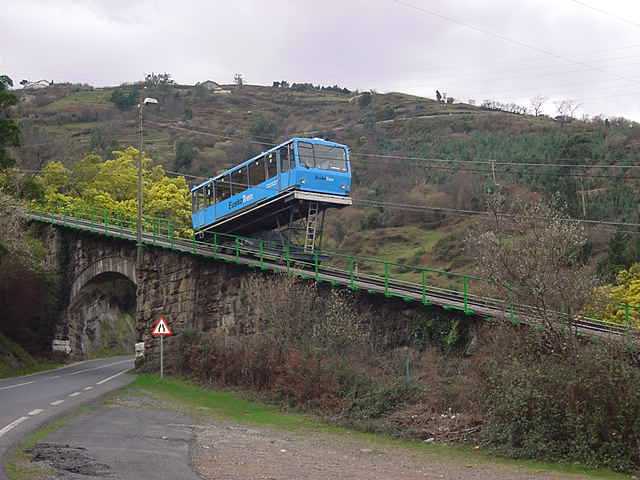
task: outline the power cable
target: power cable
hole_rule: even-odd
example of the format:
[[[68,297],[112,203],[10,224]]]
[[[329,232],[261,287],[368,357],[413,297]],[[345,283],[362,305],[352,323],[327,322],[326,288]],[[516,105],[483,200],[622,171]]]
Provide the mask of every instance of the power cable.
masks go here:
[[[352,203],[377,207],[384,207],[410,211],[420,211],[424,210],[441,212],[468,216],[471,215],[477,215],[486,216],[492,214],[486,211],[470,210],[440,207],[431,207],[423,205],[418,205],[404,204],[392,202],[384,202],[372,200],[354,199]],[[563,221],[599,225],[635,227],[640,227],[640,223],[617,222],[601,220],[581,219],[574,219],[568,218],[559,220]],[[528,217],[525,218],[539,219],[544,220],[548,220],[551,218],[534,216]],[[504,213],[500,215],[511,216],[517,216],[516,214]]]
[[[626,23],[640,29],[640,23],[637,23],[628,19],[602,9],[594,7],[583,2],[579,0],[568,0],[583,7],[597,12],[616,19],[617,20]]]
[[[492,36],[501,40],[527,49],[532,50],[568,63],[581,66],[591,70],[599,71],[604,73],[609,74],[606,70],[581,61],[574,60],[565,56],[553,52],[521,41],[456,19],[450,16],[422,7],[417,6],[402,0],[392,0],[397,4],[409,9],[440,18],[447,21],[464,27],[481,33],[485,35]],[[621,75],[613,74],[614,77],[628,81],[639,85],[640,81],[638,79],[626,77]]]

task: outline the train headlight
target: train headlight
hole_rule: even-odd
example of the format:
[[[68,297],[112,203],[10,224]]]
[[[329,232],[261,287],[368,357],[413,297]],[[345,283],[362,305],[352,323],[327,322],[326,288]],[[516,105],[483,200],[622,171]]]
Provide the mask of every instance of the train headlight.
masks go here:
[[[346,191],[346,184],[341,184],[341,189]]]
[[[305,184],[306,182],[306,178],[302,177],[304,178],[301,178],[300,182],[301,184]]]

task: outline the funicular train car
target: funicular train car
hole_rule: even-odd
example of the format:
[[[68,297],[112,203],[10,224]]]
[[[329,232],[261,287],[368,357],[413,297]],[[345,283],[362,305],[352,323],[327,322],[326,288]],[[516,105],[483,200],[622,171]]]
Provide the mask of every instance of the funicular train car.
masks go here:
[[[348,146],[316,138],[293,138],[246,161],[192,188],[192,223],[197,239],[207,241],[216,233],[248,236],[269,241],[273,245],[291,243],[291,226],[300,219],[304,225],[304,253],[315,250],[321,228],[318,224],[327,208],[340,208],[352,203],[350,196],[351,176]]]

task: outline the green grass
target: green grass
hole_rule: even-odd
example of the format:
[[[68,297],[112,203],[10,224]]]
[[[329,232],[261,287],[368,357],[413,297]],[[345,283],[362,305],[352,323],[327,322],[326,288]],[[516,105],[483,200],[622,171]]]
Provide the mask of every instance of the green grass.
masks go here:
[[[85,406],[70,414],[38,430],[18,445],[10,455],[6,463],[6,468],[5,473],[10,480],[27,480],[32,479],[47,478],[56,473],[54,469],[40,464],[33,464],[31,461],[32,456],[25,451],[32,448],[39,442],[56,430],[73,417],[88,410]]]
[[[112,91],[111,89],[93,89],[95,90],[77,92],[55,101],[48,105],[47,108],[55,108],[69,106],[75,104],[104,104],[109,102]]]
[[[239,393],[208,390],[183,380],[172,378],[160,379],[158,375],[145,374],[140,376],[131,384],[113,394],[118,395],[124,392],[142,389],[153,393],[163,399],[181,406],[194,413],[243,424],[258,425],[266,427],[323,433],[344,436],[371,444],[384,445],[415,450],[427,454],[435,454],[451,457],[467,463],[500,465],[513,468],[521,468],[587,476],[593,478],[614,480],[632,478],[629,476],[606,470],[588,469],[576,464],[552,464],[535,461],[518,461],[493,457],[483,450],[476,450],[469,446],[456,446],[424,443],[420,441],[401,440],[387,436],[360,432],[337,426],[324,423],[313,416],[283,412],[273,406],[247,400]]]
[[[45,127],[47,131],[51,133],[62,134],[75,134],[82,131],[87,130],[92,130],[98,127],[98,122],[76,122],[60,125],[50,125]]]
[[[19,376],[57,368],[62,364],[54,363],[48,363],[40,361],[32,356],[19,345],[9,339],[0,332],[0,378],[5,378]]]
[[[21,376],[39,372],[44,371],[50,370],[62,367],[64,364],[56,363],[50,363],[38,362],[35,364],[25,368],[10,370],[12,369],[4,369],[0,364],[0,378],[5,378]]]

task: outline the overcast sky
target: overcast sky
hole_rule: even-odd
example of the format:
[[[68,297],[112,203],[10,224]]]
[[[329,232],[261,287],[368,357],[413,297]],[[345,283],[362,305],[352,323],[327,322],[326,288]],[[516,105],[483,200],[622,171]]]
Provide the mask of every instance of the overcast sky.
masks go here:
[[[540,94],[550,97],[548,112],[552,113],[554,101],[571,98],[582,104],[578,114],[622,116],[640,121],[640,0],[238,0],[234,1],[98,0],[3,0],[0,11],[0,74],[7,73],[17,84],[21,79],[79,82],[103,87],[140,80],[149,72],[169,72],[178,83],[190,84],[208,79],[231,84],[235,73],[241,73],[249,84],[271,85],[274,80],[335,84],[355,89],[374,89],[381,92],[400,91],[434,98],[436,88],[462,101],[492,99],[527,104],[530,97]]]

